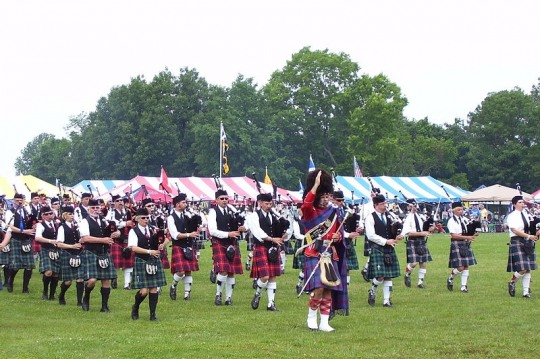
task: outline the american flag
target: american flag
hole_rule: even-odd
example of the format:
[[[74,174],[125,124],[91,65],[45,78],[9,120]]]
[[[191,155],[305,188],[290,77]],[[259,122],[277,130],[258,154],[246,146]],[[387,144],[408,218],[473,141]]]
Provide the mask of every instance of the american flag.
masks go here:
[[[363,177],[362,171],[361,170],[358,164],[355,155],[354,158],[353,162],[354,172],[354,177]]]

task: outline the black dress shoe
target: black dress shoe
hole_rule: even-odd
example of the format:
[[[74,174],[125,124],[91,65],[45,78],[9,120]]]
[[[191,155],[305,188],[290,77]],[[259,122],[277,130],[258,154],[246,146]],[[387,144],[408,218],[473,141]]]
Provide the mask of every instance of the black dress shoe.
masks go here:
[[[215,284],[216,282],[216,275],[214,271],[212,269],[210,272],[210,279],[211,283]]]
[[[514,281],[510,281],[508,284],[508,290],[509,294],[511,297],[515,297],[515,283]]]
[[[370,306],[374,306],[375,305],[376,295],[375,291],[373,289],[369,289],[368,292],[368,303]]]
[[[171,286],[170,289],[170,297],[172,300],[176,300],[176,296],[177,296],[176,292],[176,288],[175,286]]]
[[[225,301],[225,305],[229,306],[233,304],[232,301],[232,299],[231,298],[227,298]]]
[[[59,296],[59,304],[62,305],[66,305],[66,301],[64,296]]]
[[[254,279],[252,283],[252,285],[253,289],[257,289],[257,279]]]
[[[387,307],[389,308],[393,307],[393,305],[390,301],[388,302],[384,304],[383,303],[383,307]]]
[[[135,308],[135,304],[134,306],[133,304],[131,314],[131,318],[134,320],[138,320],[139,318],[139,316],[138,309]]]
[[[13,286],[11,285],[6,285],[7,291],[10,293],[14,292],[13,291]]]
[[[115,278],[111,280],[111,287],[112,289],[116,289],[117,287],[117,279]]]
[[[150,317],[150,321],[159,322],[159,320],[155,315],[151,315]]]
[[[51,301],[56,299],[54,295],[50,295],[48,299],[51,300]]]
[[[100,310],[100,312],[110,312],[110,308],[109,310],[108,306],[103,306]]]
[[[47,300],[48,298],[47,294],[43,293],[42,294],[41,299],[43,300]]]
[[[363,278],[366,282],[368,282],[371,280],[368,278],[368,274],[366,269],[363,269],[361,273]]]
[[[184,295],[184,299],[185,301],[189,301],[191,298],[189,291],[186,296],[186,294]]]
[[[89,311],[89,303],[84,301],[83,301],[81,305],[83,311]]]
[[[216,295],[214,304],[218,306],[222,305],[222,298],[221,294],[217,294],[219,295]]]
[[[30,293],[29,289],[23,289],[22,292],[24,294],[29,294]]]
[[[272,303],[271,306],[269,306],[267,307],[267,311],[278,311],[277,307]]]
[[[251,303],[252,309],[256,310],[257,309],[258,309],[261,296],[260,293],[256,293],[253,298]]]
[[[411,280],[410,275],[406,275],[405,274],[404,279],[405,286],[410,288],[411,286]]]

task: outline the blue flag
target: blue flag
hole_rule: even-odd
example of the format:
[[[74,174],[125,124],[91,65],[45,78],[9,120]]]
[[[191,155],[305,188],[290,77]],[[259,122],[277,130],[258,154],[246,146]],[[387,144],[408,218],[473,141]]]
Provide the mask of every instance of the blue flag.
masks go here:
[[[310,153],[310,156],[308,168],[308,172],[314,171],[315,170],[315,166],[311,155]]]

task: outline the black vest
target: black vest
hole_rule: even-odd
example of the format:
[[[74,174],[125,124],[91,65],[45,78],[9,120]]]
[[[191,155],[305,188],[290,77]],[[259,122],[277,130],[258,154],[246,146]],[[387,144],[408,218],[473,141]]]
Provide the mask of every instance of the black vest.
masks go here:
[[[85,206],[80,205],[79,207],[81,214],[81,218],[83,219],[87,217],[88,215],[88,211],[83,207]]]
[[[124,213],[119,212],[118,210],[114,209],[114,217],[117,222],[117,224],[120,222],[124,222],[130,220],[131,220],[131,213],[127,211],[124,211]],[[120,235],[119,239],[122,241],[127,241],[129,233],[129,227],[126,226],[120,230]]]
[[[224,215],[219,206],[215,206],[214,208],[216,215],[216,221],[217,229],[224,232],[231,232],[231,218],[226,207]],[[234,244],[235,240],[234,238],[221,238],[213,237],[219,240],[222,244],[227,246]]]
[[[183,219],[178,216],[174,210],[171,215],[173,217],[176,228],[179,233],[187,233],[186,224],[186,214],[184,213]],[[177,240],[175,237],[172,242],[174,246],[179,246],[183,248],[190,247],[192,244],[192,239],[190,238],[186,238],[186,240]]]
[[[106,226],[104,219],[100,215],[101,226],[97,223],[95,219],[90,216],[86,217],[89,227],[90,236],[98,238],[104,238],[104,230]],[[104,253],[108,252],[109,246],[105,244],[95,243],[85,243],[85,249],[89,250],[95,253]]]
[[[133,229],[138,239],[137,243],[137,247],[149,250],[158,250],[159,242],[155,233],[150,226],[146,227],[148,228],[150,237],[148,239],[141,231],[137,225]],[[135,256],[146,261],[150,258],[150,255],[146,253],[143,254],[139,253],[135,253]]]
[[[259,209],[257,212],[259,219],[259,224],[261,229],[270,237],[280,237],[282,236],[277,234],[278,219],[272,215],[272,213],[268,213],[272,218],[272,223],[271,226],[266,217],[266,213]],[[258,245],[263,245],[268,248],[273,246],[273,242],[263,241],[261,244],[261,241],[256,241],[255,244]]]
[[[375,226],[375,233],[380,236],[386,239],[389,239],[391,231],[390,220],[388,216],[384,213],[381,215],[385,216],[386,224],[387,222],[386,227],[379,217],[379,213],[375,211],[372,214],[374,218]]]
[[[71,227],[65,223],[62,224],[63,229],[64,233],[64,243],[70,245],[72,245],[80,242],[80,235],[78,230],[74,222],[72,222],[72,227]],[[77,249],[64,249],[67,251],[72,254],[77,254],[81,251]]]
[[[30,217],[27,212],[26,208],[22,207],[23,211],[22,221],[23,227],[22,229],[29,229],[31,228]],[[11,210],[13,214],[13,221],[11,224],[20,229],[21,219],[21,215],[20,215],[18,210],[17,210],[13,208]],[[12,238],[19,240],[24,240],[33,238],[32,237],[32,236],[17,232],[12,232]]]
[[[55,240],[56,238],[56,227],[54,231],[53,231],[46,222],[42,221],[41,224],[43,225],[44,229],[42,235],[42,237],[46,239]],[[42,247],[43,248],[50,249],[54,249],[54,245],[53,245],[49,243],[41,243]],[[54,222],[53,225],[54,227]]]

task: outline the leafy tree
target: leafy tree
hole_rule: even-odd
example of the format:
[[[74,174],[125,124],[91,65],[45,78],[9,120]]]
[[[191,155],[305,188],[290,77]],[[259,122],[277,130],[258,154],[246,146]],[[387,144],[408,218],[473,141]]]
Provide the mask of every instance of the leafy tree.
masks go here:
[[[46,142],[55,138],[54,135],[46,133],[41,133],[28,143],[22,151],[21,156],[17,157],[15,164],[16,175],[24,175],[31,174],[35,158],[39,155],[42,145]]]

